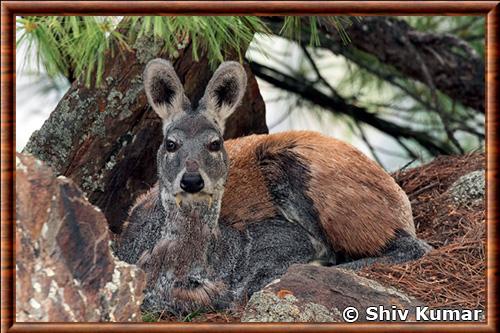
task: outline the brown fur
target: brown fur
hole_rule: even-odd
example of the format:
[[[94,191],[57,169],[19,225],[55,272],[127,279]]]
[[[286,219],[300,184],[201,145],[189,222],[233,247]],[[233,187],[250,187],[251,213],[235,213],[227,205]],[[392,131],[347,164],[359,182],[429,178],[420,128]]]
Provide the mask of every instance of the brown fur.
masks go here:
[[[170,265],[174,261],[172,257],[176,250],[177,242],[171,240],[163,239],[158,242],[150,253],[147,251],[144,252],[136,263],[138,267],[142,268],[148,275],[148,283],[154,284],[156,281],[161,271],[162,265],[165,264]]]
[[[117,249],[120,259],[140,265],[149,275],[144,307],[154,310],[175,309],[193,310],[199,305],[224,307],[280,276],[289,264],[316,261],[326,264],[337,264],[354,269],[378,261],[399,262],[421,256],[428,250],[428,246],[416,238],[408,199],[387,173],[350,145],[310,132],[294,132],[248,137],[226,142],[227,149],[217,153],[219,144],[212,145],[224,130],[225,122],[241,101],[247,81],[244,68],[236,62],[224,62],[214,74],[196,108],[192,109],[171,63],[161,59],[154,59],[147,64],[144,74],[144,84],[149,103],[163,120],[164,141],[158,152],[158,185],[137,200],[132,209]],[[194,156],[197,165],[187,163]],[[174,150],[168,141],[177,141]],[[220,283],[227,283],[228,290]]]
[[[221,282],[214,283],[209,281],[206,281],[199,287],[191,289],[185,288],[172,288],[171,295],[178,301],[192,303],[194,304],[208,307],[212,305],[212,300],[222,293],[225,289],[225,285]]]
[[[151,212],[155,207],[158,202],[159,198],[159,186],[158,181],[155,185],[146,192],[140,195],[130,209],[129,208],[128,216],[130,216],[132,212],[139,207],[143,208],[143,209],[147,210],[145,213]],[[125,231],[128,227],[130,222],[130,218],[124,221],[122,228],[122,231]]]
[[[264,183],[263,177],[255,159],[255,148],[259,146],[276,151],[290,149],[303,159],[305,165],[310,167],[312,178],[308,187],[307,195],[311,198],[319,214],[320,222],[335,250],[341,250],[353,255],[376,255],[394,235],[396,230],[401,229],[411,235],[415,235],[410,203],[405,194],[388,173],[367,157],[349,144],[314,132],[295,131],[276,134],[252,136],[228,141],[226,145],[231,164],[222,207],[222,216],[227,216],[229,221],[236,217],[242,223],[257,221],[256,212],[268,218],[277,211]]]
[[[306,159],[315,163],[310,163],[312,176],[311,182],[307,193],[312,199],[319,214],[321,223],[329,238],[335,250],[344,250],[351,254],[376,255],[394,235],[395,231],[399,229],[406,231],[410,235],[415,236],[415,232],[409,200],[404,192],[396,183],[393,178],[374,162],[352,146],[341,141],[323,136],[315,133],[302,133],[299,140],[301,144],[296,149]],[[289,140],[286,136],[283,140]]]
[[[222,222],[228,224],[238,229],[244,229],[246,224],[255,221],[259,221],[276,216],[277,210],[268,191],[263,176],[256,160],[255,151],[255,146],[262,138],[262,136],[250,136],[239,139],[226,141],[225,146],[230,160],[229,173],[222,202],[221,213]]]
[[[246,224],[274,217],[278,214],[277,204],[273,202],[256,159],[256,146],[264,147],[271,153],[285,149],[289,149],[303,160],[305,165],[309,167],[312,176],[307,192],[319,214],[319,220],[334,250],[347,252],[352,255],[376,255],[394,235],[396,230],[403,230],[414,237],[415,231],[409,201],[405,194],[388,173],[359,151],[347,143],[314,132],[294,131],[267,135],[255,135],[227,141],[225,145],[230,159],[229,173],[222,202],[221,221],[238,229],[244,229]],[[142,205],[154,205],[154,201],[158,194],[157,184],[153,189],[139,198],[133,208]]]

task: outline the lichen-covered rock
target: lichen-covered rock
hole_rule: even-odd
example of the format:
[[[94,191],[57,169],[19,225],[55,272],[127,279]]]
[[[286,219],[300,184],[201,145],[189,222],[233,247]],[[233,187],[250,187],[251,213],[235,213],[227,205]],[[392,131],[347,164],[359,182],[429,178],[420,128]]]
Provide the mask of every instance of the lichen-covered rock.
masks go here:
[[[294,295],[290,294],[280,295],[268,290],[263,290],[253,294],[246,307],[246,310],[242,318],[242,322],[330,322],[341,321],[341,315],[336,308],[333,312],[329,311],[326,307],[320,304],[309,302],[300,302]]]
[[[137,321],[141,319],[140,310],[145,282],[144,272],[136,267],[117,260],[111,253],[109,245],[110,239],[106,221],[101,211],[89,203],[83,194],[72,181],[64,177],[55,177],[49,167],[29,155],[17,154],[16,166],[16,321]]]
[[[451,185],[448,191],[450,195],[454,202],[460,205],[464,205],[473,204],[480,200],[484,200],[485,196],[485,170],[478,170],[469,173],[461,177]]]
[[[414,307],[421,304],[418,301],[393,288],[384,286],[379,283],[357,275],[352,271],[331,267],[322,267],[301,264],[291,266],[281,278],[265,287],[262,291],[253,294],[246,306],[242,318],[242,322],[343,322],[342,313],[346,307],[352,306],[359,310],[359,321],[365,321],[367,308],[371,306],[385,306],[388,310],[394,306],[399,309],[410,309],[408,320],[414,319]]]

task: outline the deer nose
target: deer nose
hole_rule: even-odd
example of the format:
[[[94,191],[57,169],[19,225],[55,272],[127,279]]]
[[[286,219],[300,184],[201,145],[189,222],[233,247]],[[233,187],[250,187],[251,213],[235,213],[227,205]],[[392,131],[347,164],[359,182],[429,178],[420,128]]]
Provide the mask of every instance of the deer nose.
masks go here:
[[[191,160],[190,159],[186,160],[186,171],[189,173],[193,173],[197,172],[199,168],[199,164],[195,160]]]
[[[180,187],[185,191],[189,193],[196,193],[202,190],[204,186],[204,182],[200,174],[196,173],[186,172],[182,177],[180,183]]]

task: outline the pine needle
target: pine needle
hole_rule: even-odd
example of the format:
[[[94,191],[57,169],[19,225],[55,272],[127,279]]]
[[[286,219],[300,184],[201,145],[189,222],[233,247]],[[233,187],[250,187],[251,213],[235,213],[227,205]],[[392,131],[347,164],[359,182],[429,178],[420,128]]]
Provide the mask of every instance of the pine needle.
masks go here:
[[[180,47],[187,42],[191,42],[194,61],[199,61],[200,53],[205,51],[212,69],[225,59],[229,52],[238,56],[241,62],[244,56],[241,52],[252,40],[255,33],[270,34],[270,30],[258,16],[163,16],[125,17],[121,19],[109,16],[25,16],[17,19],[18,38],[17,43],[18,47],[25,45],[29,49],[35,51],[37,68],[43,67],[50,77],[63,76],[73,76],[84,81],[87,86],[94,84],[98,86],[102,81],[106,54],[132,48],[136,39],[146,35],[163,41],[164,52],[175,54]],[[301,29],[301,17],[286,17],[282,32],[300,41]],[[318,21],[317,17],[309,17],[310,46],[319,46]],[[345,20],[334,17],[332,19],[338,29],[342,29]],[[340,36],[346,36],[345,31]]]

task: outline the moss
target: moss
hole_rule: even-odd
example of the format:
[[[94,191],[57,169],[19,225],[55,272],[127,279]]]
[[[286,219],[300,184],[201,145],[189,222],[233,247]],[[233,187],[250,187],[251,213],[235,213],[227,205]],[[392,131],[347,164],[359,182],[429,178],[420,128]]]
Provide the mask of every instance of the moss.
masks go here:
[[[121,121],[131,116],[133,114],[130,110],[132,104],[136,102],[139,95],[143,89],[142,80],[139,75],[133,79],[130,87],[123,93],[115,88],[112,88],[106,98],[106,106],[103,112],[98,112],[92,128],[92,134],[96,136],[103,137],[106,135],[106,120],[109,118],[116,119],[116,121]]]
[[[105,162],[104,167],[98,172],[93,174],[89,174],[89,171],[86,169],[83,170],[83,174],[82,178],[81,187],[86,194],[98,191],[104,192],[105,188],[105,184],[104,179],[109,173],[109,171],[113,169],[117,163],[115,155],[111,155],[109,159]]]
[[[107,97],[107,101],[108,103],[106,107],[106,111],[109,112],[113,112],[113,110],[115,110],[119,104],[119,101],[123,98],[123,94],[119,91],[114,88],[112,88]]]
[[[338,309],[333,309],[333,314],[324,306],[320,304],[310,302],[306,303],[300,316],[298,321],[303,322],[336,322],[335,318],[341,318],[342,315]]]
[[[145,322],[158,322],[160,318],[160,314],[153,312],[146,312],[142,313],[142,321]]]
[[[96,117],[91,130],[92,135],[98,136],[100,137],[104,137],[106,133],[106,128],[105,121],[108,116],[115,117],[118,113],[120,109],[121,99],[123,98],[123,94],[115,88],[112,88],[108,95],[106,99],[106,106],[104,112],[96,112]]]
[[[109,156],[109,157],[104,163],[104,167],[96,173],[90,174],[88,169],[84,168],[82,173],[83,173],[81,185],[82,190],[87,194],[98,191],[104,192],[105,188],[105,184],[104,179],[116,165],[117,161],[116,157],[119,152],[119,149]],[[122,143],[121,138],[117,141],[122,147],[127,145],[127,141],[125,139]]]
[[[105,170],[112,170],[116,164],[116,159],[114,155],[112,155],[110,159],[106,162],[105,166]]]
[[[103,192],[104,190],[103,174],[101,173],[100,173],[96,175],[86,175],[82,176],[82,180],[81,187],[83,191],[87,194],[98,191]]]
[[[143,80],[142,76],[140,75],[137,76],[131,79],[131,81],[130,81],[132,85],[139,84],[142,86]]]

